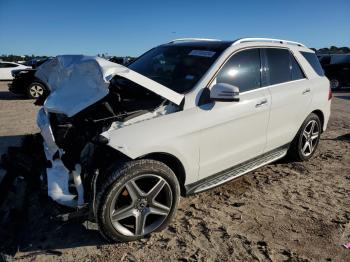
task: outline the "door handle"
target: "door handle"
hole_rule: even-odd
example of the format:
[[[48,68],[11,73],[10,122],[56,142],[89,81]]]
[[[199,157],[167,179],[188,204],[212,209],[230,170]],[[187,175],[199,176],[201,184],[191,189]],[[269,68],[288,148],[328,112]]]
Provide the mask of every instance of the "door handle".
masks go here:
[[[264,105],[267,104],[267,99],[264,99],[260,101],[255,105],[255,107],[259,107]]]
[[[310,92],[310,88],[306,88],[302,93],[303,95],[309,93]]]

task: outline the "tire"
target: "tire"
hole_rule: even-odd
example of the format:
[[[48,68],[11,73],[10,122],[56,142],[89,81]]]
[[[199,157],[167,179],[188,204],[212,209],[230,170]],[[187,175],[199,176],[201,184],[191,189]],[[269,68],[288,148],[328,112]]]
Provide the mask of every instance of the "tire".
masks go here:
[[[290,146],[288,153],[291,159],[298,161],[307,161],[312,157],[316,150],[320,139],[321,129],[322,131],[321,123],[319,118],[315,113],[311,113],[306,119],[303,123],[294,139],[293,140]],[[309,142],[309,146],[305,145]]]
[[[47,90],[46,91],[46,87],[42,84],[38,82],[32,82],[27,88],[27,96],[32,99],[36,99],[45,94]]]
[[[340,81],[334,78],[335,79],[331,79],[330,82],[331,89],[334,91],[337,90],[339,90],[341,86]]]
[[[163,163],[155,160],[136,160],[121,164],[103,181],[96,198],[96,218],[100,232],[105,239],[112,242],[126,242],[140,239],[155,231],[159,231],[165,228],[174,216],[180,199],[180,188],[179,183],[173,171]],[[144,226],[136,226],[143,225],[144,220]]]

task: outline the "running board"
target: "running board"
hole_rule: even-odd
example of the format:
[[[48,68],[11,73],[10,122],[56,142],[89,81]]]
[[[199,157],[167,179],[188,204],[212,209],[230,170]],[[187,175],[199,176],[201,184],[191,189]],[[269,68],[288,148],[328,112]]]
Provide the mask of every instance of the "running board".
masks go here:
[[[287,153],[289,145],[284,146],[276,149],[266,153],[247,161],[230,168],[226,170],[210,176],[191,184],[185,186],[186,190],[186,194],[189,195],[201,192],[212,188],[218,186],[231,180],[247,173],[265,165],[275,161],[285,156]]]

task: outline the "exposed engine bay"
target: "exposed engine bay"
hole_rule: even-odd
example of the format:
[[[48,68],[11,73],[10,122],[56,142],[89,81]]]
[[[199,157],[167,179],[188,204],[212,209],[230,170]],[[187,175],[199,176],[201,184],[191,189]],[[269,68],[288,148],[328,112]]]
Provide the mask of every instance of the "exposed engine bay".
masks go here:
[[[141,121],[181,110],[181,106],[139,84],[119,75],[110,75],[105,96],[94,103],[88,102],[88,106],[71,115],[66,112],[61,112],[63,107],[59,110],[55,109],[52,105],[61,101],[59,105],[64,104],[64,91],[60,85],[60,74],[65,76],[63,85],[67,85],[70,75],[76,73],[84,73],[85,81],[90,81],[87,73],[94,74],[90,70],[104,68],[99,64],[95,62],[95,68],[90,67],[95,58],[79,56],[77,61],[73,62],[72,56],[56,58],[52,64],[38,72],[38,76],[47,81],[48,85],[52,87],[51,92],[44,104],[43,108],[39,111],[37,121],[44,139],[45,154],[48,161],[47,169],[48,195],[54,200],[61,204],[74,207],[82,205],[93,198],[93,192],[96,181],[96,176],[107,169],[111,164],[122,160],[124,156],[116,150],[108,147],[108,139],[100,134],[111,129],[115,129]],[[89,61],[89,67],[78,63],[85,59]],[[99,83],[93,85],[103,85],[107,82],[105,78]],[[73,181],[75,186],[71,187],[69,181]],[[108,62],[109,71],[113,63]],[[80,92],[85,92],[84,87],[81,87]],[[70,102],[66,106],[72,108]],[[86,68],[91,72],[85,72]],[[94,101],[89,97],[89,101]],[[51,104],[46,106],[51,100]],[[96,88],[91,91],[95,92]],[[119,65],[115,64],[119,69]]]

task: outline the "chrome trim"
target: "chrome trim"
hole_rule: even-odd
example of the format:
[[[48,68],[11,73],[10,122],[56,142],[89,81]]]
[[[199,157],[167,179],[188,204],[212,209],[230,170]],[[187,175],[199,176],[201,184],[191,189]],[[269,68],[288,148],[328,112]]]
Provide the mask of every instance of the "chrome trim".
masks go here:
[[[306,47],[304,44],[297,42],[286,40],[281,39],[263,38],[243,38],[234,42],[232,45],[236,45],[241,43],[250,42],[270,42],[283,44],[298,45],[296,46]]]
[[[286,144],[288,145],[283,146],[254,158],[232,167],[228,169],[223,171],[200,180],[194,183],[185,186],[186,190],[186,194],[189,195],[201,192],[215,187],[223,184],[231,180],[239,177],[258,168],[268,164],[277,160],[284,157],[287,153],[290,144]]]
[[[204,38],[178,38],[180,39],[175,39],[170,41],[169,43],[168,41],[168,45],[170,43],[179,42],[194,41],[221,41],[220,39],[216,39]]]

